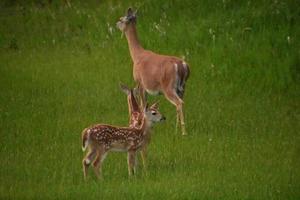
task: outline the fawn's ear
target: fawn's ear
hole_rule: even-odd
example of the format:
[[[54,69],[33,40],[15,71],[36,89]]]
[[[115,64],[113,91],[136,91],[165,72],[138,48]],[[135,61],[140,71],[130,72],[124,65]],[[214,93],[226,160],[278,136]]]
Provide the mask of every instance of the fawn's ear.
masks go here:
[[[147,102],[146,105],[143,109],[143,112],[146,113],[147,112],[149,108],[149,104]]]
[[[129,95],[131,90],[125,85],[121,83],[119,83],[120,88],[125,94]]]
[[[139,90],[136,86],[134,89],[133,87],[133,92],[134,96],[138,97],[140,94]]]
[[[159,101],[155,102],[154,104],[152,104],[150,108],[154,109],[158,109]]]

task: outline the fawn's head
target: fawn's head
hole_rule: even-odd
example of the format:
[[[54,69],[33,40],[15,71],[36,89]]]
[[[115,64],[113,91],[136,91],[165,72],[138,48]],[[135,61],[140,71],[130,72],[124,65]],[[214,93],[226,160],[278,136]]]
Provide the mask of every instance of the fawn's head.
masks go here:
[[[154,123],[164,121],[167,119],[159,112],[158,107],[158,103],[154,103],[152,106],[148,107],[148,104],[144,110],[144,117],[146,117],[146,119],[152,123]]]
[[[120,17],[119,21],[117,23],[117,27],[123,32],[125,32],[127,28],[130,24],[135,24],[136,22],[136,12],[135,12],[130,8],[128,8],[126,15],[122,17]]]

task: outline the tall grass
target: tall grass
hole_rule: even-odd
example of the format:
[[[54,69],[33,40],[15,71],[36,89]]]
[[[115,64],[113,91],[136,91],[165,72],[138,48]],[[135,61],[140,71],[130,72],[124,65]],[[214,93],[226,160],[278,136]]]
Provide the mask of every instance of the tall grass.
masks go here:
[[[297,1],[159,1],[115,1],[71,1],[71,8],[60,1],[54,1],[50,4],[40,1],[5,1],[1,2],[0,27],[0,139],[1,143],[0,199],[109,199],[132,199],[136,198],[153,199],[300,199],[299,120],[299,85],[300,81],[299,58],[299,19],[300,7]],[[150,101],[160,100],[160,111],[167,116],[167,122],[154,127],[153,139],[149,148],[148,171],[139,168],[137,177],[130,179],[127,175],[126,156],[122,154],[110,154],[105,161],[103,168],[104,181],[97,181],[91,171],[87,184],[82,179],[80,136],[82,129],[93,123],[105,123],[126,125],[128,121],[126,98],[118,88],[119,81],[134,86],[131,61],[126,40],[115,27],[116,21],[130,5],[139,8],[137,29],[143,46],[156,52],[184,57],[191,67],[191,75],[186,87],[185,108],[188,136],[175,135],[175,108],[162,97],[150,97]]]

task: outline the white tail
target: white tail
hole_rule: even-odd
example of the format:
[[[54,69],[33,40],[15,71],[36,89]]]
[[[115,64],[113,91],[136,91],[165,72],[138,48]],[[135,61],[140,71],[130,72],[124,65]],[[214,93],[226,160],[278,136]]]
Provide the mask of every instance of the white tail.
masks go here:
[[[143,113],[143,119],[142,124],[139,128],[133,127],[120,127],[102,124],[95,125],[88,128],[83,131],[82,136],[82,142],[85,149],[89,146],[89,151],[83,160],[83,169],[84,177],[86,180],[88,167],[92,162],[96,176],[99,178],[101,174],[101,166],[106,155],[110,151],[122,151],[128,153],[128,165],[129,175],[133,175],[135,171],[136,161],[136,152],[142,148],[145,144],[145,140],[153,123],[161,121],[165,119],[159,112],[156,106],[153,105]],[[85,145],[88,140],[87,147]]]
[[[189,67],[187,63],[181,59],[173,56],[161,55],[145,49],[140,45],[137,35],[136,28],[136,16],[130,7],[126,15],[117,22],[117,26],[126,36],[128,42],[130,54],[134,64],[133,67],[133,71],[134,79],[137,83],[140,91],[142,106],[144,106],[146,102],[146,93],[153,94],[163,93],[170,102],[176,106],[177,114],[177,119],[176,130],[180,121],[183,136],[187,134],[185,127],[183,109],[183,98],[185,89],[185,85],[190,73]]]
[[[89,135],[90,133],[89,128],[88,130],[87,128],[83,130],[82,135],[82,148],[83,152],[86,151],[87,148],[89,143]]]

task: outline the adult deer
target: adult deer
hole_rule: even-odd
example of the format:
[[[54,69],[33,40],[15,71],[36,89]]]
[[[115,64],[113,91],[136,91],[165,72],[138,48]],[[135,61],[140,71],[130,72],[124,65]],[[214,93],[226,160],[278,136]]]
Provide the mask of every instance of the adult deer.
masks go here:
[[[127,95],[128,108],[129,112],[129,127],[136,127],[136,128],[140,127],[143,117],[142,119],[143,114],[137,102],[133,89],[128,88],[126,85],[122,84],[120,84],[120,87],[123,92]],[[151,134],[146,134],[145,141],[145,143],[141,149],[141,156],[144,168],[145,170],[146,168],[146,163],[147,149],[148,145],[150,142],[151,138]],[[155,106],[153,107],[157,107],[157,103],[153,105]]]
[[[186,136],[186,133],[183,110],[183,99],[186,81],[187,81],[190,72],[188,64],[181,59],[173,56],[160,55],[148,50],[146,50],[140,45],[137,34],[136,27],[136,15],[131,8],[129,8],[126,15],[120,18],[120,19],[117,23],[117,27],[124,33],[127,39],[130,53],[133,63],[133,76],[135,81],[137,82],[141,98],[142,106],[144,106],[146,102],[146,92],[153,95],[161,93],[173,104],[176,106],[177,113],[176,132],[180,121],[182,134]]]
[[[101,166],[106,155],[109,151],[123,151],[128,153],[128,166],[129,176],[135,173],[136,159],[136,152],[140,150],[145,144],[145,139],[150,132],[150,129],[153,123],[165,120],[165,117],[161,114],[160,114],[156,105],[153,105],[149,108],[145,108],[143,112],[143,116],[142,123],[139,128],[133,127],[120,127],[103,124],[100,124],[92,126],[83,130],[82,135],[82,148],[84,152],[88,148],[90,149],[83,160],[83,168],[84,178],[86,181],[88,167],[93,163],[94,171],[97,177],[100,178],[101,172]]]

